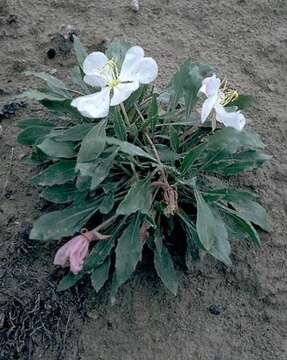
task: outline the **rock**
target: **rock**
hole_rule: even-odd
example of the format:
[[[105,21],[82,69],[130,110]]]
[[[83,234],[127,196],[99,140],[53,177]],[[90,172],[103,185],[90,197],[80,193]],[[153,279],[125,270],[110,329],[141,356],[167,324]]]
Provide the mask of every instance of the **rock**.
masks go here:
[[[56,50],[54,48],[50,48],[47,52],[47,56],[50,60],[51,59],[55,58],[56,54]]]
[[[222,311],[219,305],[213,304],[208,308],[209,312],[213,315],[217,315],[216,316],[221,314]]]

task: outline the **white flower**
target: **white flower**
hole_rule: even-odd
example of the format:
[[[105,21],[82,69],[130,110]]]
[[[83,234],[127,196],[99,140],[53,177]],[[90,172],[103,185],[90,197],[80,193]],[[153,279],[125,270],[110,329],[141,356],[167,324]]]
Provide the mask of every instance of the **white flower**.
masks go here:
[[[243,114],[239,111],[230,112],[226,111],[224,106],[232,100],[232,95],[236,92],[232,92],[230,97],[230,91],[226,96],[220,88],[221,83],[220,79],[215,76],[217,75],[212,75],[211,77],[207,77],[202,81],[202,85],[199,91],[205,94],[207,97],[203,104],[201,114],[201,122],[204,123],[213,109],[215,110],[216,118],[217,121],[222,123],[228,127],[232,127],[238,130],[242,130],[246,123],[246,120]]]
[[[147,84],[151,82],[157,77],[158,71],[158,66],[154,59],[148,57],[144,57],[144,50],[138,46],[134,46],[129,49],[126,54],[119,74],[117,66],[113,60],[109,60],[103,52],[94,52],[87,56],[83,64],[83,70],[85,74],[84,81],[91,86],[100,87],[100,91],[93,94],[79,97],[73,100],[71,105],[77,108],[83,116],[91,118],[102,118],[107,116],[109,112],[109,107],[118,105],[123,102],[135,91],[139,88],[140,84]]]

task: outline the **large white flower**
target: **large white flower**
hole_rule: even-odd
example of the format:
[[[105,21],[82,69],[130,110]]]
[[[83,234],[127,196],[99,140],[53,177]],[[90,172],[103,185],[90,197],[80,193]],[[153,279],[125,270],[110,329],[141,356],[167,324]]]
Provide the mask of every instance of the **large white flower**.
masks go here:
[[[154,59],[148,57],[144,57],[144,50],[138,46],[134,46],[129,49],[126,54],[119,74],[117,66],[113,60],[109,60],[103,52],[94,52],[87,56],[83,64],[83,70],[85,74],[84,81],[91,86],[100,87],[101,90],[93,94],[79,97],[73,100],[71,105],[77,108],[83,116],[91,118],[102,118],[107,116],[109,112],[109,107],[118,105],[123,102],[135,91],[139,88],[140,84],[147,84],[151,82],[157,77],[158,71],[158,66]]]
[[[228,127],[232,127],[238,130],[242,130],[246,123],[246,120],[243,114],[239,111],[227,112],[224,106],[230,101],[232,94],[228,93],[227,95],[220,89],[221,83],[220,79],[215,76],[217,75],[212,75],[211,77],[207,77],[202,81],[202,85],[199,91],[205,94],[207,97],[203,104],[201,114],[201,122],[204,123],[207,119],[213,109],[215,110],[216,118],[217,121],[222,123]]]

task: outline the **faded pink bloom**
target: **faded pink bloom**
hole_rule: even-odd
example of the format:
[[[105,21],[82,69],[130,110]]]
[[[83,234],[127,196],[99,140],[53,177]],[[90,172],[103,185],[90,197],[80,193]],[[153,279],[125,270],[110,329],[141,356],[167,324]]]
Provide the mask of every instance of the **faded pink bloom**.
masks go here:
[[[83,267],[84,261],[88,254],[89,246],[90,242],[96,240],[104,240],[110,237],[101,234],[95,231],[90,231],[83,234],[79,235],[75,237],[70,240],[59,249],[56,254],[54,260],[54,265],[59,265],[63,267],[70,266],[70,271],[75,274],[81,271]]]

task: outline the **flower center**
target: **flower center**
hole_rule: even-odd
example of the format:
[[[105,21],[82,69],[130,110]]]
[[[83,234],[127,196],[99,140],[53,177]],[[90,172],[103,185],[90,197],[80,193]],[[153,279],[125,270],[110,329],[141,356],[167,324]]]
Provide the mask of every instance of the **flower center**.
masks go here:
[[[121,82],[117,79],[113,79],[109,81],[108,84],[108,85],[110,89],[113,89]]]

